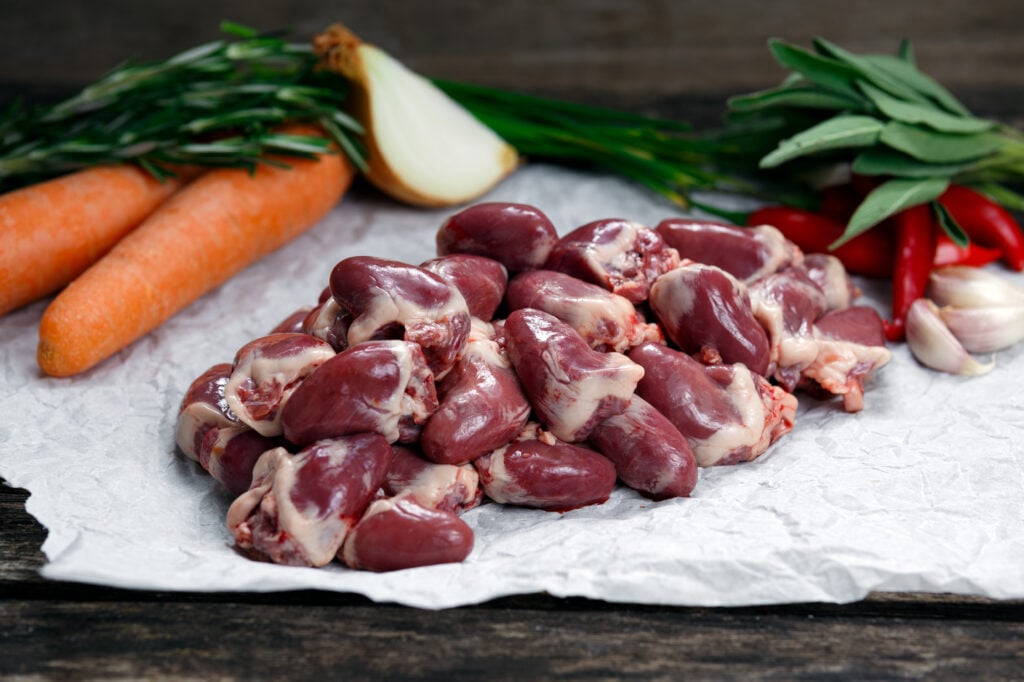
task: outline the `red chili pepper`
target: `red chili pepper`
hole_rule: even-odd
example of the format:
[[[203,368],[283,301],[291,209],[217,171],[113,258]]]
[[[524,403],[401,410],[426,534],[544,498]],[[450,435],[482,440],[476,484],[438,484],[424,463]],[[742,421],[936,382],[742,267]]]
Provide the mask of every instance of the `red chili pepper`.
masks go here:
[[[1017,271],[1024,271],[1024,235],[1021,231],[1021,227],[1009,212],[997,203],[975,191],[963,186],[951,185],[938,200],[941,203],[972,240],[984,246],[999,249],[1002,258],[1008,266]]]
[[[989,248],[972,241],[965,247],[958,246],[945,232],[939,231],[937,237],[937,244],[933,267],[939,267],[953,265],[961,265],[977,267],[982,267],[1000,259],[1002,253],[997,249]]]
[[[821,203],[819,212],[823,215],[844,224],[849,220],[858,205],[863,198],[851,183],[831,186],[821,189]]]
[[[906,316],[913,302],[924,296],[935,257],[937,229],[929,205],[923,204],[903,210],[890,219],[896,233],[897,248],[892,277],[892,319],[886,326],[886,337],[891,341],[900,341],[904,338]]]
[[[843,235],[844,229],[842,224],[826,216],[805,210],[783,206],[770,206],[753,211],[747,218],[747,226],[766,224],[774,226],[786,237],[806,253],[830,253],[840,259],[849,273],[872,277],[888,277],[892,274],[894,241],[892,235],[885,231],[873,229],[861,234],[834,250],[829,251],[829,246]]]

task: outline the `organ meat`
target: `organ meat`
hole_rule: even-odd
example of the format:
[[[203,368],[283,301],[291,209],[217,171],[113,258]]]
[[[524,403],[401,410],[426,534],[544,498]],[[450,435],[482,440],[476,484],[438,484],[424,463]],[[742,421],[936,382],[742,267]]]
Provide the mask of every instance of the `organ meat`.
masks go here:
[[[661,345],[648,343],[632,349],[628,356],[644,368],[645,373],[637,388],[637,394],[665,416],[687,440],[700,466],[725,465],[754,459],[763,453],[770,444],[792,429],[797,402],[794,396],[777,386],[773,386],[741,364],[704,366],[684,353]]]
[[[249,489],[255,462],[264,451],[280,445],[279,439],[265,437],[237,419],[227,406],[224,396],[224,388],[231,373],[231,364],[223,363],[212,367],[191,383],[179,409],[176,432],[176,442],[185,454],[196,461],[229,491],[236,495]]]
[[[421,267],[437,275],[453,286],[462,294],[471,316],[486,321],[493,318],[504,297],[509,278],[507,269],[499,261],[481,256],[466,254],[451,254],[426,261]]]
[[[698,357],[706,364],[728,364],[741,363],[757,374],[764,376],[769,374],[771,355],[767,334],[754,316],[746,286],[721,268],[697,263],[685,263],[677,268],[659,277],[652,287],[649,303],[667,336],[684,351]]]
[[[669,247],[675,248],[682,259],[719,267],[742,281],[750,281],[778,271],[791,265],[798,265],[803,257],[803,253],[776,228],[771,226],[739,227],[720,223],[682,218],[674,218],[661,221],[655,229]]]
[[[481,502],[483,492],[479,485],[479,476],[471,465],[440,464],[429,462],[409,447],[394,445],[392,449],[392,459],[383,488],[384,493],[391,497],[405,493],[411,494],[419,504],[430,509],[459,513],[474,507]]]
[[[613,462],[619,479],[626,485],[651,499],[659,500],[690,495],[698,480],[698,465],[688,442],[674,425],[655,408],[635,394],[625,412],[602,421],[590,434],[589,443]]]
[[[376,492],[384,482],[391,456],[391,447],[381,435],[364,433],[319,441],[293,455],[283,448],[276,448],[263,454],[254,468],[252,486],[232,503],[227,513],[227,524],[238,548],[277,563],[301,566],[323,566],[330,562],[341,548],[347,534],[360,518]]]
[[[574,329],[550,314],[534,309],[527,308],[512,312],[503,324],[506,349],[536,415],[560,439],[570,442],[585,440],[593,428],[606,418],[622,412],[626,408],[637,384],[643,375],[643,369],[620,353],[593,351]]]
[[[644,341],[664,341],[663,337],[657,324],[647,323],[629,300],[604,288],[559,272],[548,270],[536,270],[516,275],[509,284],[507,295],[508,309],[534,308],[550,313],[575,329],[591,348],[602,351],[623,351]]]
[[[436,376],[442,376],[454,363],[470,330],[470,314],[465,300],[456,288],[433,273],[414,265],[374,257],[358,256],[344,259],[335,266],[330,275],[330,289],[340,308],[352,318],[347,330],[347,341],[349,346],[376,339],[401,339],[418,344]]]
[[[459,464],[469,462],[514,438],[529,418],[531,406],[506,355],[489,334],[490,325],[477,322],[456,365],[439,384],[440,405],[425,424],[419,441],[424,455],[434,463]]]
[[[335,352],[328,343],[308,335],[299,333],[278,333],[262,337],[248,343],[236,353],[231,374],[224,388],[224,395],[227,405],[237,418],[265,436],[275,436],[282,434],[281,413],[289,398],[304,379],[318,367],[334,356]]]
[[[850,306],[860,296],[860,292],[850,277],[841,261],[837,257],[830,254],[815,253],[805,255],[801,268],[812,281],[816,283],[825,295],[828,311],[841,309]]]
[[[801,387],[819,395],[837,395],[842,397],[844,409],[849,412],[856,412],[863,409],[864,384],[876,370],[889,362],[892,353],[885,346],[884,323],[877,312],[871,307],[857,305],[827,313],[817,320],[815,327],[818,350],[817,358],[803,371]]]
[[[557,231],[547,216],[535,207],[524,204],[497,202],[484,202],[466,208],[448,218],[441,226],[436,236],[436,249],[439,256],[458,253],[478,255],[491,258],[500,262],[512,273],[542,267],[547,260],[550,251],[558,240]]]
[[[474,461],[481,483],[487,496],[496,502],[538,508],[553,511],[565,511],[606,501],[613,490],[616,480],[615,468],[611,461],[589,448],[563,442],[535,423],[527,425],[516,440]]]
[[[814,330],[814,323],[828,308],[828,301],[824,292],[801,268],[790,268],[753,281],[748,287],[753,315],[765,330],[769,341],[770,355],[770,366],[774,367],[773,376],[786,390],[792,392],[800,380],[802,371],[815,361],[819,350]]]
[[[460,562],[466,559],[473,547],[473,530],[455,514],[437,509],[430,509],[421,505],[410,494],[375,500],[346,538],[341,555],[345,564],[351,568],[383,572],[438,564]]]
[[[605,219],[584,225],[563,236],[551,250],[545,268],[571,275],[579,279],[599,285],[636,303],[646,300],[652,283],[661,275],[677,266],[680,261],[677,251],[667,247],[662,237],[654,230],[635,222],[619,219]]]
[[[310,375],[296,390],[282,412],[281,421],[284,435],[291,442],[301,446],[320,439],[361,432],[378,432],[389,442],[411,442],[419,436],[420,427],[438,406],[435,384],[420,347],[413,343],[395,340],[367,341],[336,355]]]

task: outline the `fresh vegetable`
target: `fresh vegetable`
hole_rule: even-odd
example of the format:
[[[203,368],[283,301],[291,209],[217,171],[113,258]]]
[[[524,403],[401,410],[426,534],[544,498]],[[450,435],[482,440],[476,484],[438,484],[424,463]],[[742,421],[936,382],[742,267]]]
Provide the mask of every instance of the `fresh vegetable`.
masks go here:
[[[275,250],[320,220],[342,196],[353,177],[354,169],[341,154],[325,154],[311,160],[290,160],[286,168],[263,163],[253,172],[241,169],[218,169],[207,172],[173,196],[107,254],[60,293],[45,311],[40,326],[37,359],[44,372],[54,376],[68,376],[83,372],[166,321],[172,315],[264,255]],[[309,136],[318,134],[316,129],[305,127],[284,129],[281,134]]]
[[[767,224],[777,228],[791,241],[807,253],[831,253],[839,259],[850,273],[871,277],[888,277],[892,274],[894,241],[890,232],[873,231],[862,234],[832,250],[831,245],[842,236],[844,229],[841,223],[826,215],[802,209],[785,206],[767,206],[751,212],[745,221],[748,226]]]
[[[892,219],[895,230],[897,247],[893,268],[891,297],[892,317],[886,327],[886,336],[891,341],[900,341],[904,339],[906,318],[912,304],[925,295],[935,255],[935,227],[929,205],[917,205],[896,214]]]
[[[1004,262],[1011,268],[1017,271],[1024,270],[1024,235],[1019,224],[1009,212],[997,203],[970,188],[958,185],[951,185],[937,200],[966,233],[972,241],[982,245],[998,249]]]
[[[182,178],[168,178],[160,182],[133,165],[123,165],[92,168],[0,195],[0,232],[3,236],[3,245],[0,249],[0,315],[57,291],[80,274],[101,257],[182,185]]]
[[[230,23],[222,25],[228,38],[191,48],[160,63],[126,63],[73,96],[52,106],[15,106],[0,116],[0,192],[83,168],[132,161],[158,178],[165,177],[175,164],[253,169],[269,155],[304,158],[326,151],[331,141],[320,136],[278,134],[274,129],[285,123],[306,122],[320,125],[359,168],[364,164],[357,139],[363,128],[342,109],[349,89],[345,78],[315,68],[316,58],[309,44],[295,44]]]
[[[367,148],[366,178],[388,195],[410,204],[422,206],[447,206],[465,203],[482,195],[515,170],[519,162],[516,150],[428,80],[410,70],[379,48],[363,41],[342,25],[336,23],[313,39],[315,50],[325,68],[345,76],[352,83],[351,111],[365,128],[364,142]]]
[[[852,53],[823,38],[816,38],[810,51],[777,39],[769,43],[776,61],[790,72],[779,87],[731,98],[729,129],[745,133],[746,145],[732,149],[732,170],[781,182],[803,191],[806,202],[818,199],[814,181],[841,166],[875,185],[851,215],[839,244],[855,237],[905,209],[937,200],[951,185],[982,186],[1007,209],[1024,210],[1024,198],[1010,187],[1024,179],[1024,133],[1007,125],[974,116],[940,84],[917,68],[910,44],[904,41],[898,55]],[[962,246],[967,240],[952,221],[943,221],[943,228]]]
[[[226,39],[190,49],[165,61],[121,66],[70,99],[53,106],[15,108],[0,117],[0,191],[88,166],[132,160],[159,177],[169,163],[254,168],[266,154],[306,156],[323,151],[321,139],[282,139],[273,134],[273,127],[285,121],[315,122],[324,128],[359,170],[368,172],[362,124],[349,114],[354,82],[330,68],[329,51],[322,65],[311,44],[295,43],[225,22]],[[432,80],[436,86],[524,156],[567,164],[596,166],[642,184],[682,207],[691,206],[692,190],[726,188],[767,196],[761,185],[709,167],[718,150],[738,143],[743,135],[695,136],[686,123],[451,81]],[[440,133],[452,127],[449,120],[417,119],[415,140],[432,137],[441,143]],[[391,59],[378,51],[371,59],[378,65]],[[420,79],[417,91],[428,90]],[[405,68],[391,62],[392,71]]]
[[[936,250],[933,265],[937,268],[946,266],[959,265],[978,267],[982,267],[998,261],[1002,255],[999,250],[982,246],[973,240],[965,246],[960,246],[945,233],[940,231],[936,238]]]
[[[927,298],[919,298],[913,302],[908,311],[906,319],[906,342],[912,354],[922,365],[938,371],[959,375],[975,376],[985,374],[993,369],[995,361],[984,364],[980,363],[971,356],[942,320],[937,306]]]

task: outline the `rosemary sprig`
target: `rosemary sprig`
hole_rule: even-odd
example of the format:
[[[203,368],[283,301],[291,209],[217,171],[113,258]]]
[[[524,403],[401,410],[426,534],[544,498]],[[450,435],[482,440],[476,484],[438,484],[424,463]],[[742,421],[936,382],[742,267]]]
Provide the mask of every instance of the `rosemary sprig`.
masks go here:
[[[176,164],[254,168],[272,153],[303,156],[322,151],[327,143],[319,138],[284,137],[271,130],[284,121],[315,121],[327,129],[343,152],[365,170],[360,125],[344,112],[348,81],[335,73],[319,69],[312,48],[227,22],[221,27],[229,38],[195,47],[162,62],[122,65],[73,97],[47,108],[16,106],[0,118],[0,191],[86,166],[131,160],[159,177],[172,173]],[[727,186],[753,193],[757,188],[711,166],[721,147],[735,140],[694,137],[685,123],[450,81],[434,82],[527,157],[600,168],[636,181],[681,206],[689,206],[692,191]]]
[[[291,43],[277,37],[261,35],[232,23],[222,27],[232,38],[197,46],[162,62],[139,64],[125,63],[70,98],[49,107],[28,107],[17,103],[0,120],[0,188],[6,189],[92,165],[133,160],[160,178],[173,173],[175,164],[253,168],[271,154],[305,157],[324,152],[330,143],[322,138],[274,133],[273,128],[284,122],[315,121],[328,130],[345,153],[360,167],[364,162],[360,142],[361,126],[342,110],[349,84],[343,78],[315,69],[316,59],[309,46]]]

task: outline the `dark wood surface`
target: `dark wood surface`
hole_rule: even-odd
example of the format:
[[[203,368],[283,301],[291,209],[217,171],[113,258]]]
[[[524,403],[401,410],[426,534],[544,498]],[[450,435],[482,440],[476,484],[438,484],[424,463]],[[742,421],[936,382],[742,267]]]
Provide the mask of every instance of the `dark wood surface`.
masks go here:
[[[170,677],[211,679],[282,678],[501,680],[552,679],[744,679],[749,680],[1020,679],[1024,672],[1024,604],[947,595],[879,594],[850,605],[811,604],[724,609],[641,606],[532,595],[502,599],[480,605],[441,611],[428,611],[371,602],[357,595],[311,592],[259,595],[140,592],[47,581],[36,575],[45,560],[39,549],[46,532],[24,511],[25,491],[0,486],[0,677],[91,679]]]
[[[357,595],[311,592],[268,594],[209,594],[132,591],[50,581],[39,577],[45,531],[25,510],[26,492],[0,484],[0,679],[213,679],[270,678],[504,680],[560,679],[771,680],[1024,679],[1024,604],[951,595],[875,594],[858,603],[722,609],[641,606],[530,595],[437,612],[375,603]],[[0,103],[18,95],[51,95],[87,81],[129,54],[155,58],[215,36],[219,19],[237,19],[263,28],[289,25],[306,34],[341,19],[427,74],[544,92],[711,123],[720,115],[725,95],[772,84],[779,75],[766,57],[764,42],[772,34],[803,42],[820,33],[856,49],[890,50],[903,34],[914,38],[922,61],[978,113],[1024,124],[1024,40],[1024,3],[1010,0],[966,3],[868,2],[634,2],[554,0],[544,3],[350,2],[343,9],[304,0],[289,3],[111,2],[101,8],[65,1],[42,4],[12,0],[0,4]]]

